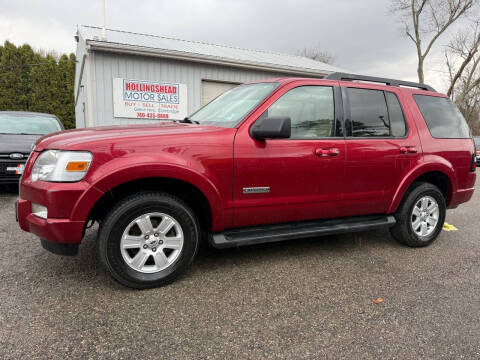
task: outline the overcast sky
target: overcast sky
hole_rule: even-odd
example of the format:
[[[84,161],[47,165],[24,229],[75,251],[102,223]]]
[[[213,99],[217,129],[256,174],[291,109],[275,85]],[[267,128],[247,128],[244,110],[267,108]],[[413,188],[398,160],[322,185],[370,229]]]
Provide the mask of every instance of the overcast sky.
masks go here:
[[[402,26],[389,10],[390,0],[179,0],[107,0],[107,28],[117,29],[247,48],[292,53],[305,47],[316,47],[329,52],[335,56],[335,65],[354,72],[416,81],[416,57],[413,43],[402,36]],[[52,50],[60,52],[75,52],[74,36],[77,24],[102,26],[102,0],[0,0],[0,43],[8,40],[18,45],[28,43],[37,49]],[[441,90],[445,90],[442,47],[448,41],[445,36],[439,42],[426,67],[426,81]]]

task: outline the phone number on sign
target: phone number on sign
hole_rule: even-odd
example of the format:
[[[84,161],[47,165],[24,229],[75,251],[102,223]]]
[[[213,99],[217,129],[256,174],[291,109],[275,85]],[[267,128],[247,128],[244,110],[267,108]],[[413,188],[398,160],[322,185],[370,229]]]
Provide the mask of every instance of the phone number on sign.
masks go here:
[[[141,118],[158,119],[167,119],[169,118],[169,114],[157,113],[149,113],[137,112],[137,118]]]

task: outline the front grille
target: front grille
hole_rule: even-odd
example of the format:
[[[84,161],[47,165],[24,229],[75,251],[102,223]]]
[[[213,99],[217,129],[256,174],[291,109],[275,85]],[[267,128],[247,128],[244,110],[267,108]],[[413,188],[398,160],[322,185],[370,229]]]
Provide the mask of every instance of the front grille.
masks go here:
[[[3,161],[5,159],[11,160],[10,155],[11,154],[0,154],[0,160]],[[30,153],[23,153],[23,160],[27,159],[29,157]],[[22,159],[17,159],[15,160],[14,158],[14,161],[22,161]]]

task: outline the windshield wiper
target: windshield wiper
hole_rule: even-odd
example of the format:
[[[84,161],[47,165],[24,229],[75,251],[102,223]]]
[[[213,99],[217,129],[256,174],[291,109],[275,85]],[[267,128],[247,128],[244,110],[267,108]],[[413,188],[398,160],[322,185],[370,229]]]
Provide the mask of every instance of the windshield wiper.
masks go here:
[[[182,123],[187,123],[196,124],[200,124],[199,122],[191,119],[192,118],[186,117],[184,119],[179,122]]]
[[[40,134],[24,133],[0,133],[2,135],[43,135],[45,134]]]

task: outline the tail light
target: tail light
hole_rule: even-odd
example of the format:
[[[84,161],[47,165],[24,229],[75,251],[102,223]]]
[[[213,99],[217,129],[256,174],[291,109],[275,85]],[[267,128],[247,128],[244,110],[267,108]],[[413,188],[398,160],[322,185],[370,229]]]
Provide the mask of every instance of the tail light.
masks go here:
[[[471,163],[470,170],[471,172],[475,172],[476,170],[476,159],[478,151],[478,150],[475,143],[474,139],[472,137],[473,152],[472,150]]]
[[[475,172],[476,168],[476,158],[479,153],[474,144],[474,146],[471,159],[471,165],[470,170],[471,172]]]

